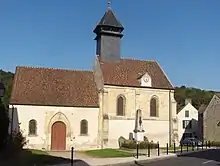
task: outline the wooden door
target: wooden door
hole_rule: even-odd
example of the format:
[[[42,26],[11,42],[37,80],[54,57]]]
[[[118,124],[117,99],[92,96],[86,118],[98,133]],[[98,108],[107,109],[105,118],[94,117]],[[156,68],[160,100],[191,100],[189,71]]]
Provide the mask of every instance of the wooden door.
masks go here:
[[[63,122],[57,121],[59,122],[55,122],[52,126],[51,135],[51,150],[66,150],[66,126]]]

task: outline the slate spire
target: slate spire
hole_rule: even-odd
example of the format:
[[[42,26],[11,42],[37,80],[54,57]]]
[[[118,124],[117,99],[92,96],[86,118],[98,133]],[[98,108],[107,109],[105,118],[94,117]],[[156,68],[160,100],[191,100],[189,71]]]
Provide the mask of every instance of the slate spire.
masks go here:
[[[107,10],[101,20],[96,27],[93,32],[96,34],[96,38],[95,39],[97,42],[97,47],[96,54],[100,56],[100,60],[105,61],[116,61],[120,60],[120,40],[123,36],[122,32],[124,29],[124,28],[115,15],[111,8],[111,2],[112,1],[108,0],[108,6]]]
[[[105,27],[113,27],[116,29],[113,29],[117,32],[120,32],[121,33],[124,29],[122,25],[116,17],[114,13],[111,8],[111,4],[110,0],[108,0],[108,6],[107,10],[101,20],[96,27],[93,32],[97,34],[98,33],[101,31],[101,26],[102,28]],[[122,33],[121,35],[123,36]]]

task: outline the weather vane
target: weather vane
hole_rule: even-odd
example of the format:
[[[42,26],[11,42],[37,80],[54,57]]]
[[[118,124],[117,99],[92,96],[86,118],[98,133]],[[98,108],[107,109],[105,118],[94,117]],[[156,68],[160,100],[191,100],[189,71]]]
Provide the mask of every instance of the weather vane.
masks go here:
[[[108,8],[112,7],[111,6],[111,0],[108,0]]]

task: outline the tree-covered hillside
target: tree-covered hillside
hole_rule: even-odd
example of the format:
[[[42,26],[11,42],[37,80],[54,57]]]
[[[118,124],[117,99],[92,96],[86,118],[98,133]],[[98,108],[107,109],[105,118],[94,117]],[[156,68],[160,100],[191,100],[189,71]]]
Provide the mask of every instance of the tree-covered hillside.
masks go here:
[[[188,98],[192,99],[192,103],[194,107],[198,109],[202,104],[203,104],[207,105],[210,101],[213,96],[213,94],[216,92],[212,91],[209,91],[203,90],[196,88],[191,88],[183,86],[179,87],[176,87],[175,90],[175,98],[178,104],[178,108],[183,107],[185,103],[185,99]]]
[[[3,99],[3,102],[5,105],[6,106],[9,104],[10,98],[12,87],[14,74],[10,72],[6,72],[0,69],[0,79],[2,79],[6,89]]]
[[[191,88],[183,86],[179,87],[176,87],[175,92],[175,98],[178,104],[178,108],[182,107],[183,106],[185,102],[185,98],[191,98],[192,100],[193,105],[198,109],[201,104],[208,104],[214,93],[214,91],[208,91],[195,88]],[[0,70],[0,78],[2,78],[6,88],[5,97],[4,95],[3,101],[6,106],[9,104],[10,96],[12,88],[14,74],[10,72],[6,72],[2,70]]]

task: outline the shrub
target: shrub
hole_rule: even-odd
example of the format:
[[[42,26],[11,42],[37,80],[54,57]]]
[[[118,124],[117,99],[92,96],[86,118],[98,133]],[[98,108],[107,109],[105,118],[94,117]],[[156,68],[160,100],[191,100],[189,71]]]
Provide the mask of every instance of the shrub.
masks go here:
[[[212,143],[211,141],[211,146],[220,147],[220,141],[213,141]]]
[[[145,142],[149,142],[148,138],[145,136],[144,135],[144,140]]]
[[[13,156],[19,154],[19,150],[20,152],[26,144],[26,138],[24,137],[23,136],[21,131],[16,133],[15,132],[8,136],[6,149],[5,150],[5,156]]]
[[[123,144],[122,142],[121,148],[132,149],[136,149],[137,145],[136,141],[132,140],[126,140]],[[149,142],[147,141],[143,141],[139,143],[139,148],[142,149],[147,149],[150,144],[150,148],[153,149],[157,148],[158,147],[157,143]]]
[[[24,138],[21,131],[20,131],[16,133],[13,133],[12,140],[13,147],[18,150],[24,149],[23,148],[26,144],[27,142],[25,136]]]
[[[119,136],[118,143],[120,148],[121,148],[123,143],[125,143],[126,139],[125,138],[121,136],[120,138]]]
[[[0,151],[4,149],[6,147],[7,143],[8,132],[9,120],[7,112],[7,110],[3,104],[1,102],[1,98],[0,101],[0,132],[1,130],[0,139]]]

